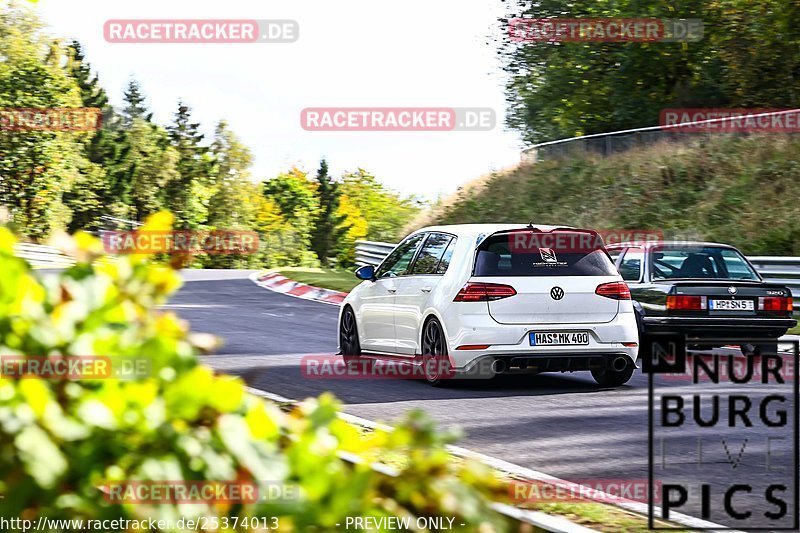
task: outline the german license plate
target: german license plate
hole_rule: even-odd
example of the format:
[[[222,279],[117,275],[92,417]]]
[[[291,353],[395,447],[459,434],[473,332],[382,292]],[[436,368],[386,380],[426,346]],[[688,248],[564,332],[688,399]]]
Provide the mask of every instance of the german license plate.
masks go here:
[[[733,311],[746,310],[750,311],[754,310],[754,300],[710,300],[709,305],[709,310],[728,311]]]
[[[589,345],[589,336],[588,332],[529,332],[530,346],[549,346],[572,345]]]

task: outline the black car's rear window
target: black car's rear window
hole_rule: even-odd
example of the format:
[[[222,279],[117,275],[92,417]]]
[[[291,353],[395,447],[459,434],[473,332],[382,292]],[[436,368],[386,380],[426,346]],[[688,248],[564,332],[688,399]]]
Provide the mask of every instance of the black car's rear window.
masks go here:
[[[618,274],[615,267],[602,247],[594,247],[587,249],[583,247],[557,247],[550,248],[531,245],[515,246],[513,238],[507,233],[499,233],[489,237],[479,245],[474,270],[474,276],[494,277],[513,276],[605,276]]]
[[[663,246],[653,249],[652,256],[652,263],[653,279],[733,279],[758,281],[760,278],[738,251],[734,249],[711,246],[698,246],[686,245],[684,246]]]

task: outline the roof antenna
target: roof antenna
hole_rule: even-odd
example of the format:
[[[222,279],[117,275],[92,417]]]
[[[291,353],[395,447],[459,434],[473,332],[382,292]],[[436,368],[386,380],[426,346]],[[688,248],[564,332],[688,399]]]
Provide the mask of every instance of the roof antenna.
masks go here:
[[[532,221],[530,221],[527,227],[527,228],[531,229],[535,229]]]

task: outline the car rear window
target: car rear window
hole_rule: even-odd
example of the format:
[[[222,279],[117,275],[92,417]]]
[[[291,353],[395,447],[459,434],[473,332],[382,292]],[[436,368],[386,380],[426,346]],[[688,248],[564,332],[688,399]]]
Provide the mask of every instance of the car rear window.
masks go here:
[[[701,246],[697,247],[689,245],[685,246],[665,246],[653,249],[652,260],[653,279],[720,279],[759,280],[759,277],[739,252],[734,249],[709,246]]]
[[[533,245],[514,246],[514,240],[509,233],[499,233],[489,237],[478,246],[473,276],[490,277],[529,276],[600,276],[619,275],[614,265],[602,247],[592,247],[588,249],[581,247],[541,247]],[[546,243],[547,239],[540,241]]]

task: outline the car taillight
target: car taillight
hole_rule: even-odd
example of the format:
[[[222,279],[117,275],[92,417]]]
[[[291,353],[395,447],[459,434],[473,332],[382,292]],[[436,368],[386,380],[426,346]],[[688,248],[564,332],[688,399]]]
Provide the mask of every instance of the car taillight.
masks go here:
[[[459,292],[453,301],[458,302],[467,302],[492,301],[513,296],[517,294],[514,288],[507,285],[488,283],[467,283]]]
[[[598,286],[595,291],[596,294],[609,298],[619,300],[631,300],[631,295],[630,290],[626,283],[622,282],[611,282],[609,283],[605,283]]]
[[[768,311],[786,311],[790,312],[793,311],[793,301],[791,297],[759,297],[758,302],[758,306],[759,310]]]
[[[671,295],[667,297],[666,308],[669,310],[703,310],[707,309],[707,296],[677,295]]]

